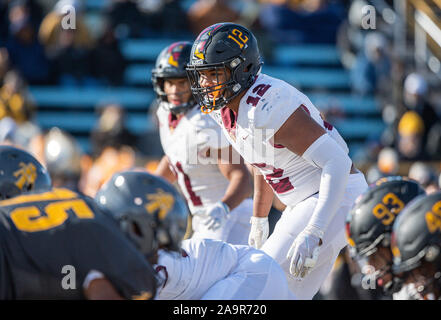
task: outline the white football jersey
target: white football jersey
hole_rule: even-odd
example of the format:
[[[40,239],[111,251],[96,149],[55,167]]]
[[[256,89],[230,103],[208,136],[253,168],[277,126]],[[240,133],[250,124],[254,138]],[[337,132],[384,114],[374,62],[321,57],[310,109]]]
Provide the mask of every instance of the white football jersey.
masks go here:
[[[155,268],[164,281],[162,285],[158,290],[155,299],[160,300],[191,300],[208,299],[213,300],[236,299],[293,299],[283,272],[279,265],[271,258],[262,251],[243,245],[232,245],[222,241],[209,239],[189,239],[182,241],[181,246],[183,250],[182,254],[160,250],[158,254],[158,263]]]
[[[165,299],[169,300],[176,299],[200,299],[207,290],[216,282],[228,275],[232,269],[236,266],[238,259],[238,250],[248,250],[248,246],[234,246],[222,241],[207,239],[189,239],[182,241],[181,247],[185,251],[181,254],[174,252],[169,252],[162,250],[158,251],[159,255],[158,262],[156,269],[165,279],[165,282],[157,294],[156,299]]]
[[[172,169],[178,178],[178,183],[187,200],[191,212],[193,213],[205,206],[214,204],[219,201],[224,195],[229,183],[219,170],[217,163],[217,154],[209,154],[209,150],[221,149],[230,146],[221,129],[208,115],[202,113],[198,107],[196,107],[186,113],[178,122],[172,119],[171,113],[160,106],[157,111],[157,115],[159,123],[160,139],[164,152],[168,158]],[[170,127],[170,123],[175,125],[174,129]]]
[[[331,125],[323,120],[319,111],[304,94],[289,84],[281,80],[273,78],[264,74],[260,74],[255,82],[241,99],[237,116],[227,107],[211,112],[211,116],[220,124],[224,131],[226,136],[232,145],[247,162],[258,168],[281,201],[286,205],[293,206],[319,191],[321,176],[321,168],[312,165],[302,158],[281,145],[274,145],[273,136],[297,108],[301,107],[334,138],[344,151],[348,153],[348,147],[336,129]]]

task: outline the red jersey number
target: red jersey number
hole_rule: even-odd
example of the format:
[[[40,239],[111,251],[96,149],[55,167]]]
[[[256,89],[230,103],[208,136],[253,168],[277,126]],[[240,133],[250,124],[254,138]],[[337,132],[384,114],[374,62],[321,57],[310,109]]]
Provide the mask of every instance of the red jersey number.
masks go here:
[[[295,188],[294,187],[291,183],[289,179],[289,177],[287,177],[280,179],[279,178],[283,176],[283,174],[284,170],[279,168],[274,168],[273,166],[265,164],[266,163],[253,163],[252,165],[259,168],[265,168],[273,171],[272,172],[271,174],[267,174],[266,173],[265,178],[267,182],[273,189],[277,194],[282,194],[291,190]]]
[[[259,85],[258,85],[251,91],[256,94],[258,95],[256,97],[252,96],[248,96],[246,102],[248,104],[250,104],[255,107],[261,98],[271,86],[272,85],[261,84]]]

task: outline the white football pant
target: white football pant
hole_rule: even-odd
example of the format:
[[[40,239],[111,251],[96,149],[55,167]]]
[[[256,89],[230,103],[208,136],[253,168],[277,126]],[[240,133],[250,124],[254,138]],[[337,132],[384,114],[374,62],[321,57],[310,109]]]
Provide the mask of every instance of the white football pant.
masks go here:
[[[286,257],[289,249],[296,237],[306,226],[310,219],[318,200],[318,194],[312,196],[304,200],[293,207],[288,206],[284,211],[281,217],[276,225],[273,233],[263,245],[261,249],[276,260],[280,264],[286,275],[290,289],[297,298],[301,300],[308,300],[313,298],[332,269],[334,263],[340,251],[347,243],[345,233],[345,223],[347,215],[357,197],[365,191],[368,187],[363,173],[349,174],[346,190],[340,207],[329,224],[324,236],[318,259],[315,267],[300,281],[294,278],[289,272],[290,262]]]
[[[251,249],[244,253],[239,257],[237,267],[232,270],[228,276],[212,285],[203,296],[200,300],[294,300],[295,298],[288,286],[287,280],[283,271],[276,261],[259,250]]]

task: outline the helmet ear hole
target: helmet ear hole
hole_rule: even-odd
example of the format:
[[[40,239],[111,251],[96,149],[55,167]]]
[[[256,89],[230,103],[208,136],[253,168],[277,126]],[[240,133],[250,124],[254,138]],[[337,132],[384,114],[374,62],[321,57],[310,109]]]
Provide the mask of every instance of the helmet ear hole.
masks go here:
[[[137,222],[132,222],[131,224],[132,232],[137,236],[141,238],[143,237],[143,234],[140,227]]]

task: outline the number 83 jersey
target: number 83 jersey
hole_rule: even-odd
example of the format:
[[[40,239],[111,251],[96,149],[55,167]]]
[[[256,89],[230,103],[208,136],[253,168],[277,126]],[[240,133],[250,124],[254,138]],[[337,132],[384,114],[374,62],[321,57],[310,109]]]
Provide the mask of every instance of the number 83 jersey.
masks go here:
[[[156,291],[157,280],[153,268],[131,242],[126,237],[112,218],[97,207],[93,199],[64,188],[55,188],[48,192],[30,193],[0,201],[0,299],[84,299],[83,284],[88,273],[93,270],[101,272],[115,287],[123,297],[129,299],[141,296],[152,298]]]
[[[293,206],[319,191],[321,176],[321,169],[312,165],[300,156],[292,152],[283,146],[275,144],[273,137],[295,110],[300,107],[307,113],[334,138],[343,150],[348,153],[348,148],[345,142],[336,129],[324,120],[319,111],[304,94],[284,81],[270,77],[264,74],[260,74],[254,83],[241,99],[237,115],[227,107],[211,112],[211,116],[220,124],[231,144],[244,159],[258,169],[279,198],[285,205]]]

